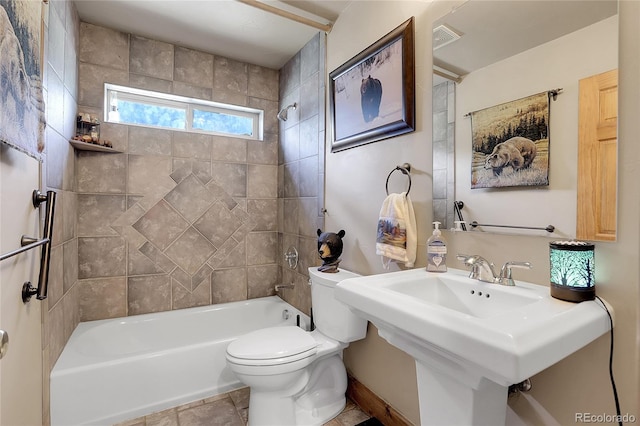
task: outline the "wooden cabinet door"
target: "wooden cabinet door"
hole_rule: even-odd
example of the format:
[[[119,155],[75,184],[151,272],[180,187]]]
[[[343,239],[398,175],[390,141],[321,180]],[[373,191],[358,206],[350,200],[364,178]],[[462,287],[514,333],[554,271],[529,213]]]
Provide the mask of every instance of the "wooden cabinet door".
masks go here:
[[[617,160],[618,70],[613,70],[580,80],[579,85],[578,175],[577,206],[577,227],[576,234],[578,239],[608,241],[616,241],[617,189]]]

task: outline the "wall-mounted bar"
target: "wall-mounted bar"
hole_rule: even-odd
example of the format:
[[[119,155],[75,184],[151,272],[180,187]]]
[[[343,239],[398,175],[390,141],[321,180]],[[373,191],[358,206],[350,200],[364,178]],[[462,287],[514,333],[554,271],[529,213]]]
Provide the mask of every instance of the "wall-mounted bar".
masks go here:
[[[34,294],[38,300],[43,300],[47,298],[51,251],[51,243],[53,232],[53,227],[56,193],[53,191],[47,191],[45,198],[39,191],[34,190],[33,197],[34,206],[38,207],[43,201],[46,202],[47,208],[45,215],[45,220],[43,233],[45,239],[49,240],[48,243],[44,244],[42,249],[41,256],[40,270],[37,289],[33,287],[30,282],[24,283],[22,291],[22,298],[24,303],[27,303]]]
[[[555,231],[555,227],[553,225],[549,225],[546,227],[529,227],[525,226],[505,225],[485,224],[481,224],[475,221],[468,224],[474,228],[479,227],[494,227],[509,228],[516,229],[539,230],[543,230],[547,232],[552,233]]]
[[[543,230],[549,233],[553,233],[555,231],[555,227],[553,225],[549,225],[545,227],[531,227],[525,226],[507,225],[485,224],[481,224],[476,221],[473,221],[467,224],[473,228],[480,227],[495,227],[516,229],[537,230]],[[464,206],[464,202],[455,199],[454,204],[454,211],[460,222],[462,226],[462,230],[467,230],[464,226],[464,219],[462,214],[462,210]]]
[[[42,246],[38,287],[36,288],[32,286],[31,282],[24,282],[22,290],[22,299],[24,303],[28,303],[33,295],[36,295],[38,300],[43,300],[47,298],[48,281],[49,273],[51,250],[51,243],[53,231],[53,227],[56,193],[53,191],[47,191],[46,196],[37,190],[33,190],[32,201],[34,208],[38,208],[41,203],[46,202],[47,207],[43,232],[43,238],[39,239],[23,235],[21,239],[21,248],[17,249],[5,254],[0,255],[0,261],[10,258],[16,255],[40,246]]]
[[[46,238],[39,240],[29,237],[23,235],[21,241],[21,248],[12,251],[4,254],[0,255],[0,261],[10,258],[16,255],[21,253],[32,249],[45,244],[49,242],[49,239]]]
[[[454,212],[458,219],[458,222],[460,222],[460,228],[463,232],[467,230],[462,212],[462,208],[464,207],[464,203],[461,201],[454,201]]]
[[[549,98],[549,100],[553,100],[553,101],[557,100],[557,96],[562,93],[563,93],[563,88],[558,88],[556,89],[552,89],[547,91],[547,94]],[[472,116],[473,112],[470,112],[465,114],[462,116],[466,118]]]

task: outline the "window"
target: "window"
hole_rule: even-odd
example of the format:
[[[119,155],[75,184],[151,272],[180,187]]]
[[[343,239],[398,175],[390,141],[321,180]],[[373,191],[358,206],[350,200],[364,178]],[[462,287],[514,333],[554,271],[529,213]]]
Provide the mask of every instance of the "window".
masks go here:
[[[262,133],[264,112],[261,110],[161,93],[109,84],[105,84],[105,121],[110,122],[199,133],[203,133],[251,139],[262,140]]]

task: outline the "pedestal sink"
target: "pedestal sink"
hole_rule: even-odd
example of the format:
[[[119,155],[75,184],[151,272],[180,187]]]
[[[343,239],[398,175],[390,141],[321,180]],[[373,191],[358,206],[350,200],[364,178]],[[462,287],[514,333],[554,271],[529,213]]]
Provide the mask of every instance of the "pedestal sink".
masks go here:
[[[339,283],[336,289],[336,297],[378,328],[379,334],[391,344],[413,356],[416,362],[421,421],[421,425],[499,425],[505,422],[508,387],[521,382],[547,368],[610,330],[609,318],[603,306],[597,301],[574,303],[557,300],[549,296],[549,287],[517,281],[515,287],[486,283],[468,278],[468,272],[452,269],[445,273],[428,273],[423,268],[348,279]]]

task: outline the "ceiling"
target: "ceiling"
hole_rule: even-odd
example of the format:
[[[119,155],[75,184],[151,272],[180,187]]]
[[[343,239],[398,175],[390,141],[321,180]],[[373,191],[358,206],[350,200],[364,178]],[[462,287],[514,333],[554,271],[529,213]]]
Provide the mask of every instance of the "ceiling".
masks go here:
[[[246,4],[257,0],[74,0],[81,21],[274,69],[279,69],[290,59],[320,30]],[[617,0],[557,0],[553,1],[535,0],[471,0],[462,2],[434,25],[444,23],[463,35],[461,39],[434,51],[434,64],[462,75],[556,38],[617,13]],[[354,0],[259,0],[264,4],[325,24],[334,22],[342,11]]]
[[[530,0],[509,1],[491,0],[472,0],[464,3],[445,16],[434,23],[434,28],[442,23],[462,36],[459,40],[452,42],[434,50],[434,65],[463,76],[473,71],[568,34],[617,14],[617,0],[558,0],[552,1]]]
[[[319,30],[235,0],[75,0],[80,20],[89,23],[222,56],[240,61],[275,69],[279,69],[301,49]],[[341,11],[348,6],[351,0],[301,0],[279,1],[263,1],[263,3],[324,24],[334,22]]]

